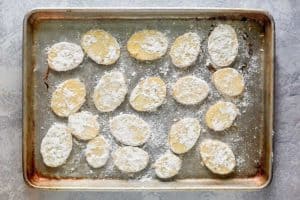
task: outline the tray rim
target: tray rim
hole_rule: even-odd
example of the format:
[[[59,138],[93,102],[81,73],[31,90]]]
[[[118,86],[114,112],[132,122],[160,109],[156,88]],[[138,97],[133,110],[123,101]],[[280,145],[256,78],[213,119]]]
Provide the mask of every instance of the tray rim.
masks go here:
[[[274,113],[274,82],[275,70],[274,66],[275,62],[275,22],[273,17],[267,10],[259,9],[235,8],[209,7],[92,7],[37,7],[27,12],[23,18],[22,57],[22,116],[23,120],[22,133],[22,161],[23,177],[26,184],[31,187],[40,189],[71,190],[83,190],[106,191],[176,191],[216,190],[259,190],[268,186],[271,182],[273,173],[272,174],[273,152],[273,139],[274,129],[273,125]],[[26,77],[28,72],[26,60],[27,52],[26,48],[27,28],[30,18],[37,13],[50,12],[86,12],[93,13],[97,12],[102,13],[112,12],[111,15],[118,13],[135,12],[152,14],[162,11],[181,12],[181,14],[186,15],[192,12],[196,12],[200,15],[204,13],[214,13],[221,12],[227,14],[239,13],[240,14],[258,14],[268,20],[270,31],[270,41],[269,48],[270,63],[268,63],[268,69],[270,74],[269,79],[264,81],[264,85],[268,81],[268,88],[270,91],[267,96],[268,107],[267,114],[270,118],[266,124],[269,132],[266,139],[269,153],[270,154],[266,160],[267,170],[266,168],[267,178],[260,180],[262,184],[257,186],[225,185],[200,185],[195,187],[185,186],[174,187],[170,186],[164,187],[122,187],[114,186],[116,187],[82,186],[48,186],[42,185],[34,179],[40,179],[37,174],[33,174],[33,176],[29,177],[27,163],[28,159],[27,150],[27,140],[26,142],[28,131],[24,129],[28,124],[26,110],[28,106],[26,98],[28,94]],[[79,182],[88,180],[93,182],[100,180],[82,179],[78,179]],[[63,179],[68,182],[69,180],[74,181],[71,177],[70,179]],[[240,178],[242,181],[244,178]]]

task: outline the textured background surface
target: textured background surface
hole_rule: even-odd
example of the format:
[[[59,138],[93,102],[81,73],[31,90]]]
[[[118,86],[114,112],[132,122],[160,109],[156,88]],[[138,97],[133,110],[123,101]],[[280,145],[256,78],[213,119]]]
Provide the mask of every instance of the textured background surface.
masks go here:
[[[0,140],[1,151],[0,152],[0,200],[17,199],[34,199],[99,199],[103,200],[124,199],[136,200],[195,199],[257,199],[299,199],[300,187],[300,139],[300,39],[300,2],[296,0],[275,0],[271,1],[251,0],[246,1],[234,0],[218,0],[212,1],[192,0],[188,1],[180,0],[148,0],[125,0],[95,1],[85,2],[78,0],[42,1],[36,1],[0,0],[0,15]],[[21,73],[22,69],[21,60],[22,38],[22,22],[24,14],[35,7],[52,7],[74,6],[99,7],[104,6],[108,7],[115,6],[154,6],[217,7],[233,7],[260,8],[268,10],[274,17],[276,25],[276,96],[274,148],[274,173],[272,182],[269,187],[260,191],[248,192],[210,192],[206,191],[194,192],[118,192],[111,193],[87,192],[64,192],[35,190],[25,185],[22,175],[21,152],[22,124],[22,112]]]

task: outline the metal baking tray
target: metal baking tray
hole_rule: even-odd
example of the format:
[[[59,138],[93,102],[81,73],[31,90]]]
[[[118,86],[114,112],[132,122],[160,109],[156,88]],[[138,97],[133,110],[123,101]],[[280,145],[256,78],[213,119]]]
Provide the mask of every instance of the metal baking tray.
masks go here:
[[[37,9],[30,12],[25,16],[24,23],[23,48],[23,173],[25,181],[32,187],[50,189],[95,190],[168,190],[229,189],[261,189],[269,184],[272,174],[272,154],[274,55],[274,22],[272,18],[266,11],[243,9],[221,9],[193,8],[189,9],[169,8],[143,8],[123,9],[102,8],[92,9],[88,8],[68,9]],[[82,153],[86,143],[74,140],[73,150],[66,164],[60,167],[53,169],[46,167],[43,163],[39,152],[41,139],[54,121],[67,121],[54,115],[49,108],[49,100],[55,85],[69,78],[78,77],[85,82],[87,89],[87,101],[81,110],[88,110],[99,115],[102,128],[101,133],[111,140],[113,151],[118,145],[109,133],[107,123],[110,118],[122,112],[127,113],[136,113],[128,104],[128,98],[115,112],[104,114],[97,112],[90,98],[92,90],[99,78],[106,72],[117,68],[124,72],[130,81],[129,92],[133,88],[141,77],[157,75],[163,78],[167,83],[169,90],[171,84],[179,77],[189,74],[195,74],[208,82],[211,88],[211,93],[208,98],[203,104],[191,107],[179,105],[168,95],[166,103],[155,113],[137,113],[153,126],[153,133],[151,139],[143,147],[150,155],[152,164],[159,155],[168,150],[167,139],[167,133],[174,120],[184,116],[193,116],[199,119],[203,128],[198,143],[205,138],[215,138],[227,143],[232,147],[237,159],[237,166],[235,172],[225,177],[214,175],[201,164],[201,159],[197,150],[198,144],[189,152],[182,156],[183,162],[183,167],[178,175],[173,180],[163,181],[156,178],[151,165],[141,172],[133,175],[127,175],[119,172],[110,160],[104,168],[98,169],[93,169],[88,166]],[[246,82],[246,89],[244,95],[240,98],[231,100],[239,107],[241,114],[231,128],[221,133],[213,132],[206,127],[203,119],[208,106],[222,98],[211,84],[210,77],[213,69],[207,65],[207,38],[209,34],[218,23],[231,24],[237,32],[240,45],[239,54],[233,66],[244,75]],[[115,65],[109,67],[99,66],[86,57],[81,67],[68,72],[58,73],[48,70],[46,59],[46,52],[48,47],[57,42],[64,41],[79,43],[81,34],[92,28],[100,28],[106,30],[116,37],[121,45],[121,57]],[[130,57],[126,49],[126,40],[136,31],[148,28],[160,30],[168,36],[170,44],[177,36],[189,31],[196,31],[202,39],[202,50],[196,64],[187,70],[178,70],[171,64],[168,54],[159,60],[152,62],[139,62]]]

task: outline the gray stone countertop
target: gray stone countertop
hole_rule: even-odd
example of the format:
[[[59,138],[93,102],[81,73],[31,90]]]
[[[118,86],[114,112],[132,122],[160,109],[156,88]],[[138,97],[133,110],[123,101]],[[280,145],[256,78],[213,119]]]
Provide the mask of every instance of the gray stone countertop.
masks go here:
[[[30,0],[26,1],[12,0],[0,0],[0,15],[0,104],[0,144],[1,148],[0,155],[0,200],[15,199],[19,200],[26,199],[34,200],[45,199],[96,199],[111,200],[115,199],[144,200],[162,200],[171,199],[175,200],[188,199],[247,199],[251,200],[270,199],[288,199],[293,200],[300,199],[300,2],[296,0],[218,0],[213,1],[195,0],[108,0],[95,1],[63,0],[42,1]],[[276,25],[276,72],[275,119],[273,179],[268,187],[259,191],[210,191],[188,192],[76,192],[39,190],[28,187],[23,180],[22,171],[22,82],[22,22],[24,14],[36,7],[108,7],[121,6],[126,7],[130,6],[139,7],[173,6],[180,7],[230,7],[259,8],[267,10],[273,15]]]

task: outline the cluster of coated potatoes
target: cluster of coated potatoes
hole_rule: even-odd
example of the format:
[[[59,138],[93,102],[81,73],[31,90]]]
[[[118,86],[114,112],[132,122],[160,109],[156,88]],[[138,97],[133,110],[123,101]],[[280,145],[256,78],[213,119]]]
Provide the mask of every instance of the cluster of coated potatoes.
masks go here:
[[[85,101],[86,95],[86,89],[84,83],[78,79],[69,79],[59,84],[51,96],[51,109],[58,117],[68,117],[68,124],[54,123],[50,128],[42,141],[40,150],[45,164],[50,167],[57,167],[65,163],[72,149],[72,135],[80,140],[88,141],[85,151],[86,160],[91,167],[99,168],[105,165],[110,156],[110,142],[99,133],[101,128],[98,122],[98,116],[86,111],[78,112]],[[83,60],[84,52],[95,62],[102,65],[110,65],[115,63],[120,56],[120,46],[116,39],[110,34],[102,30],[90,30],[82,36],[81,45],[65,42],[56,43],[48,50],[48,64],[51,69],[57,71],[65,71],[73,69],[79,66]],[[111,154],[115,165],[120,170],[127,173],[132,173],[141,171],[148,165],[149,159],[148,153],[138,146],[145,144],[151,136],[151,129],[148,123],[136,115],[130,114],[121,114],[110,119],[110,132],[116,140],[124,145]],[[234,69],[229,67],[235,59],[238,53],[238,40],[235,30],[229,25],[220,24],[213,30],[208,39],[208,50],[211,62],[218,70],[212,74],[212,81],[217,90],[224,96],[231,98],[241,95],[244,89],[244,80],[241,74]],[[164,154],[157,159],[153,165],[158,178],[171,178],[179,172],[183,161],[176,155],[186,153],[195,145],[200,135],[201,127],[198,119],[186,117],[179,120],[170,127],[168,140],[171,151]],[[128,83],[123,73],[116,70],[103,75],[94,89],[92,98],[96,108],[101,112],[112,112],[123,102],[128,91]],[[130,55],[138,60],[149,61],[158,59],[166,54],[168,47],[168,40],[164,34],[155,30],[143,30],[133,34],[127,42],[127,49]],[[140,81],[130,93],[129,102],[133,109],[140,112],[155,112],[165,99],[167,87],[164,81],[159,77],[146,77]],[[234,154],[228,145],[218,140],[205,139],[201,142],[199,150],[203,162],[208,169],[217,174],[228,174],[234,170],[236,163]],[[188,106],[201,103],[206,99],[210,91],[208,84],[199,77],[188,75],[178,79],[172,88],[172,95],[177,102]],[[176,38],[171,47],[169,54],[174,65],[179,68],[186,68],[195,63],[200,52],[201,40],[197,33],[189,32]],[[207,110],[205,120],[207,126],[214,131],[223,131],[231,126],[239,113],[237,106],[229,101],[218,101]]]

